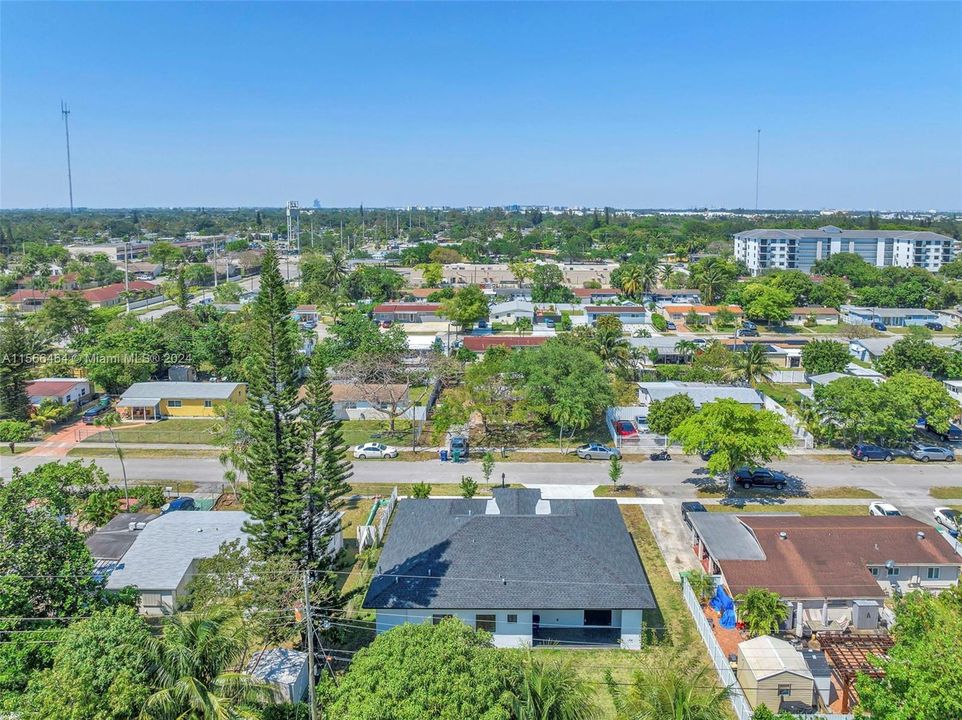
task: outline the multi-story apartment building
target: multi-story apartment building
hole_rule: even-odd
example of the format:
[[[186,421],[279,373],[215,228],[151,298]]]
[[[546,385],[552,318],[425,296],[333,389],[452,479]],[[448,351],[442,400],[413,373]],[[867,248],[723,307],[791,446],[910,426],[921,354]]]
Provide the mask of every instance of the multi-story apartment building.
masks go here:
[[[954,238],[928,231],[866,230],[843,230],[834,226],[826,226],[816,229],[760,229],[734,234],[734,256],[744,262],[754,276],[767,269],[797,269],[808,273],[816,261],[840,253],[854,253],[876,266],[920,267],[935,272],[954,258]]]

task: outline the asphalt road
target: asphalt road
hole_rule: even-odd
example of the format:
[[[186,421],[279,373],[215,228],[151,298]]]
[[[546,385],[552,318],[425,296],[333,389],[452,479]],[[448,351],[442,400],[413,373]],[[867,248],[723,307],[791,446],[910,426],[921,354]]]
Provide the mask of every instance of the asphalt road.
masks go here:
[[[771,466],[791,476],[793,490],[820,487],[854,486],[871,490],[890,502],[930,500],[927,489],[934,486],[962,485],[962,463],[929,464],[905,463],[859,463],[812,457],[790,457]],[[466,474],[479,481],[483,478],[479,463],[472,461],[456,465],[437,461],[367,460],[354,463],[355,482],[408,483],[423,481],[437,484],[456,483]],[[694,498],[698,485],[711,482],[698,458],[677,458],[670,462],[625,462],[622,483],[651,488],[652,494],[669,498]],[[502,471],[509,483],[539,484],[596,485],[608,483],[608,464],[598,460],[566,463],[497,462],[491,481],[500,481]],[[221,483],[224,469],[215,458],[171,458],[130,458],[125,461],[129,480],[168,480],[191,481],[201,484]],[[52,459],[41,457],[18,457],[0,456],[0,477],[8,479],[14,465],[29,469]],[[96,458],[96,462],[117,480],[121,477],[120,462],[115,458]]]

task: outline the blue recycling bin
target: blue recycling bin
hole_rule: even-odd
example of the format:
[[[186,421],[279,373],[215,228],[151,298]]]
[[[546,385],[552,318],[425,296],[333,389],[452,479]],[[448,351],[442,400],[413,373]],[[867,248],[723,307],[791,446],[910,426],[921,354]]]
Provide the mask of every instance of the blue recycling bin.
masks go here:
[[[439,455],[440,461],[445,462],[448,460],[448,450],[446,449],[442,449],[439,451]]]

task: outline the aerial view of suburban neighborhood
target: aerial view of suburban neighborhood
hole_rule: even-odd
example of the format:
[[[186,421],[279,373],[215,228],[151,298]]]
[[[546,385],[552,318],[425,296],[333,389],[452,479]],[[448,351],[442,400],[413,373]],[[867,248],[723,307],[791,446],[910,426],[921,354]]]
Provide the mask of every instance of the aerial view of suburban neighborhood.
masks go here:
[[[962,2],[387,3],[365,2],[2,2],[0,21],[0,720],[962,720]]]

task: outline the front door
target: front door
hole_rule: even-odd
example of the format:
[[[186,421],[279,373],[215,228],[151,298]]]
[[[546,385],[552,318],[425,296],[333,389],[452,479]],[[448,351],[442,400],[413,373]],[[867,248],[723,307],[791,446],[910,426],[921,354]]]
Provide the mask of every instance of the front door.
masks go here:
[[[612,623],[612,610],[584,610],[584,626],[589,627],[610,627]]]
[[[538,632],[540,628],[540,614],[533,614],[532,619],[532,629],[534,633]]]

